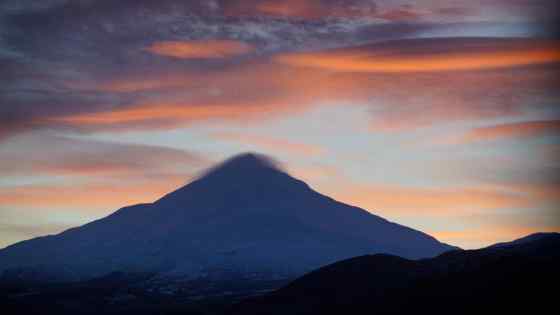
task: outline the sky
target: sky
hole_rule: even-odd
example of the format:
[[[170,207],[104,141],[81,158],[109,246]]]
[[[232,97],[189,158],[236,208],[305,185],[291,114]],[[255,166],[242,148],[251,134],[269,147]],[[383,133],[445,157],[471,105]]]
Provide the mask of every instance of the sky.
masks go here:
[[[122,206],[152,201],[192,180],[205,169],[235,154],[250,151],[271,155],[290,173],[322,193],[388,219],[427,232],[442,241],[465,248],[476,248],[542,231],[560,231],[560,52],[557,0],[387,0],[210,0],[206,1],[150,0],[5,0],[0,3],[0,247],[37,236],[55,233],[106,216]]]

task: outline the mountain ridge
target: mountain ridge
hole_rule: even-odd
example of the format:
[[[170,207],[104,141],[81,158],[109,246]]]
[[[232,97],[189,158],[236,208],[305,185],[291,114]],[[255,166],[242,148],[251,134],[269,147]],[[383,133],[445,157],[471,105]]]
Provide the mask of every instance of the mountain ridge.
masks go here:
[[[450,314],[502,313],[506,310],[511,310],[513,314],[544,313],[552,308],[556,300],[553,290],[549,290],[560,278],[557,267],[560,262],[560,233],[539,233],[509,242],[510,246],[490,246],[482,249],[449,251],[435,257],[418,260],[412,260],[385,254],[365,255],[344,260],[323,267],[306,274],[280,289],[261,297],[251,298],[233,306],[228,314],[342,314],[369,314],[374,308],[376,314],[409,314],[413,313]]]
[[[556,269],[560,255],[560,236],[548,234],[543,238],[533,238],[528,242],[512,242],[511,246],[496,248],[492,246],[476,250],[452,250],[433,258],[418,260],[411,260],[387,254],[364,255],[347,259],[322,267],[292,281],[282,279],[247,282],[243,280],[207,283],[208,279],[187,283],[178,279],[160,278],[156,274],[115,272],[94,279],[77,282],[52,284],[28,283],[0,281],[0,307],[5,314],[75,314],[92,315],[101,312],[109,314],[245,314],[358,314],[375,310],[376,314],[406,314],[417,313],[444,314],[503,313],[506,309],[515,314],[545,313],[555,305],[555,291],[541,284],[556,284],[560,277]]]
[[[58,234],[20,242],[0,250],[0,272],[16,268],[29,268],[70,279],[82,280],[117,271],[146,272],[159,272],[197,276],[208,273],[247,272],[269,273],[273,276],[284,275],[291,277],[341,259],[368,253],[389,253],[411,258],[430,257],[454,248],[422,232],[388,221],[365,210],[339,202],[317,192],[304,182],[292,177],[281,169],[276,161],[257,154],[243,154],[225,161],[184,186],[153,202],[123,207],[108,216]]]

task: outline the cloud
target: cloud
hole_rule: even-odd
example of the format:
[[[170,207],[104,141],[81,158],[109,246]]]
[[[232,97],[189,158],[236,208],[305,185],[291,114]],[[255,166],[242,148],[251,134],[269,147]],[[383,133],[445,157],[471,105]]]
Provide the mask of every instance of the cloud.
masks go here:
[[[306,0],[274,1],[260,1],[255,5],[256,13],[275,16],[286,17],[312,19],[369,17],[375,16],[377,10],[377,6],[375,2],[370,0],[352,0],[348,1],[332,0]],[[244,7],[243,12],[247,12],[249,7]]]
[[[139,105],[128,109],[116,110],[104,112],[62,117],[56,121],[79,125],[107,126],[119,124],[130,124],[154,121],[155,122],[159,121],[178,120],[184,122],[190,122],[200,120],[206,120],[214,118],[219,118],[232,119],[238,115],[249,114],[250,110],[244,106],[226,105],[228,106],[208,106],[192,104],[177,105],[172,105],[153,103],[154,104]],[[258,111],[267,109],[257,108]]]
[[[5,102],[13,105],[0,108],[4,123],[0,128],[1,133],[6,136],[32,129],[53,129],[87,132],[106,130],[134,130],[171,129],[199,122],[218,121],[255,123],[284,115],[293,115],[311,107],[338,104],[366,106],[371,110],[371,131],[395,132],[411,130],[441,123],[448,124],[464,121],[519,116],[540,106],[545,107],[557,100],[557,63],[543,65],[535,64],[496,68],[492,58],[486,61],[485,56],[503,56],[509,48],[514,56],[530,56],[556,45],[555,41],[520,39],[488,39],[456,38],[452,39],[427,39],[407,40],[312,53],[290,54],[294,56],[331,55],[336,57],[339,51],[365,56],[366,60],[374,59],[373,55],[398,60],[420,59],[437,60],[436,64],[455,64],[446,60],[457,55],[465,58],[469,71],[439,71],[405,72],[335,71],[319,67],[296,66],[283,63],[271,63],[268,56],[210,66],[202,64],[175,64],[171,66],[139,68],[95,80],[68,80],[54,92],[11,92],[3,95]],[[466,48],[475,57],[470,64],[461,50]],[[522,60],[526,63],[541,61],[533,59]],[[341,67],[348,60],[341,58]],[[326,67],[338,67],[334,62]],[[479,69],[483,65],[489,65],[488,69]],[[280,59],[287,55],[279,54]]]
[[[110,130],[114,131],[145,130],[167,130],[181,127],[198,122],[220,121],[237,122],[260,122],[289,110],[289,108],[282,108],[282,104],[275,106],[275,104],[263,104],[259,106],[232,104],[216,105],[178,104],[149,103],[126,109],[75,115],[53,119],[51,123],[69,126],[73,129],[88,131]]]
[[[440,21],[445,18],[453,17],[457,21],[461,21],[466,16],[474,15],[477,11],[462,7],[468,3],[460,3],[461,7],[441,7],[441,4],[430,1],[417,1],[414,6],[409,4],[367,0],[291,0],[285,1],[263,0],[231,0],[224,3],[224,10],[226,15],[239,16],[263,16],[318,21],[328,19],[356,19],[382,21],[413,21],[421,19],[433,21]]]
[[[539,113],[548,112],[547,117],[554,117],[559,114],[553,105],[560,99],[558,91],[553,87],[559,83],[557,75],[558,65],[520,67],[478,71],[422,73],[411,75],[392,74],[383,76],[370,85],[375,88],[370,99],[371,117],[371,132],[407,132],[421,128],[438,127],[449,127],[462,122],[471,124],[505,118],[512,119],[520,119],[529,113]]]
[[[326,19],[306,23],[264,14],[257,19],[252,15],[231,17],[223,12],[235,9],[236,1],[217,1],[211,6],[188,2],[167,0],[157,2],[124,0],[116,2],[97,1],[82,3],[55,1],[29,7],[18,2],[7,2],[1,21],[0,50],[13,52],[0,57],[0,135],[2,139],[31,130],[46,129],[84,131],[176,128],[199,121],[217,120],[238,122],[245,110],[252,122],[284,114],[293,114],[310,107],[330,103],[363,104],[371,108],[372,131],[399,131],[429,126],[435,123],[516,115],[531,105],[527,102],[548,103],[555,98],[553,90],[558,82],[556,65],[546,64],[547,69],[538,68],[538,63],[556,60],[557,42],[531,39],[470,38],[401,40],[365,45],[360,43],[415,36],[421,30],[443,30],[450,25],[438,23],[398,23],[378,20]],[[354,14],[379,15],[393,8],[408,8],[367,1],[300,1],[302,7],[325,7],[335,15],[341,10]],[[163,58],[144,49],[159,49],[164,53],[180,55],[181,47],[186,47],[187,55],[216,56],[220,54],[215,47],[201,53],[202,43],[226,43],[223,58]],[[254,57],[251,61],[239,59],[239,55],[229,55],[232,43],[252,46]],[[255,8],[284,6],[276,1],[245,1],[237,4],[254,12]],[[440,6],[429,1],[407,9],[425,12],[434,10]],[[269,64],[277,53],[279,58],[296,58],[285,64]],[[471,7],[466,3],[446,3],[446,12],[458,7]],[[526,2],[518,5],[544,8],[551,4]],[[433,71],[417,73],[418,67],[409,60],[421,61],[423,70]],[[159,106],[163,111],[150,120],[147,114],[156,112]],[[308,53],[292,53],[301,50],[315,50]],[[347,59],[364,55],[363,60]],[[459,68],[467,71],[448,73]],[[380,70],[401,72],[371,72]],[[347,48],[322,50],[331,47]]]
[[[102,141],[77,139],[59,136],[39,135],[30,135],[15,137],[0,148],[0,172],[5,176],[37,176],[42,175],[61,176],[80,176],[92,179],[97,178],[110,178],[114,176],[120,176],[124,180],[129,176],[138,179],[138,177],[163,176],[172,175],[182,172],[188,172],[198,168],[207,163],[206,159],[194,153],[176,149],[163,147],[144,145],[115,143]]]
[[[7,187],[0,187],[0,202],[3,208],[32,208],[38,211],[42,210],[63,209],[79,212],[85,212],[92,211],[107,214],[121,207],[132,204],[152,202],[184,184],[184,178],[180,179],[170,176],[169,178],[136,183],[128,182],[119,184],[102,182],[76,183],[72,185],[56,184],[43,185],[39,184]]]
[[[151,202],[168,192],[185,184],[202,168],[207,166],[211,163],[200,155],[182,150],[157,146],[118,143],[95,140],[79,139],[41,134],[31,134],[12,138],[0,148],[0,171],[7,181],[0,188],[0,202],[2,208],[19,209],[27,208],[40,209],[66,209],[76,211],[109,211],[125,205],[143,202]]]
[[[500,241],[508,241],[532,233],[542,231],[560,231],[560,222],[558,218],[557,204],[558,188],[546,187],[546,191],[541,187],[532,186],[520,187],[519,185],[501,186],[483,182],[469,186],[418,187],[377,184],[358,184],[336,178],[337,186],[330,195],[338,200],[361,207],[375,214],[427,232],[442,241],[466,248],[476,248]],[[449,166],[440,165],[441,169]],[[458,180],[466,180],[460,176]]]
[[[537,64],[555,63],[560,62],[560,41],[551,41],[527,39],[501,39],[463,38],[449,39],[439,38],[437,39],[418,39],[394,41],[350,48],[337,49],[325,52],[297,53],[281,55],[274,59],[279,62],[295,66],[314,67],[332,71],[355,72],[391,73],[447,71],[475,70],[504,68]]]
[[[360,52],[378,46],[354,46],[360,43],[413,36],[421,30],[446,28],[440,24],[362,20],[350,18],[334,19],[329,17],[376,16],[397,8],[426,13],[433,9],[430,3],[420,4],[416,7],[389,6],[368,1],[301,1],[292,10],[304,12],[312,11],[327,17],[305,24],[289,19],[278,19],[270,12],[255,19],[253,14],[256,9],[282,12],[284,4],[272,1],[239,2],[236,10],[236,1],[217,1],[211,6],[188,2],[165,0],[157,2],[124,0],[117,2],[93,2],[81,3],[58,1],[29,6],[16,2],[6,2],[1,22],[0,51],[11,51],[0,57],[0,65],[3,74],[0,78],[0,139],[31,130],[44,129],[83,131],[173,128],[210,119],[238,122],[244,110],[251,117],[265,118],[291,113],[320,104],[341,102],[403,104],[379,109],[377,104],[372,105],[374,129],[398,129],[407,120],[412,126],[429,124],[433,121],[419,122],[416,101],[394,89],[404,84],[422,98],[441,103],[451,101],[445,79],[430,78],[376,77],[371,72],[344,74],[325,73],[324,68],[295,69],[284,64],[266,65],[275,54],[305,50],[329,47],[346,47],[339,52]],[[496,39],[477,40],[459,39],[434,41],[420,39],[402,42],[402,46],[385,43],[397,58],[406,59],[410,57],[391,49],[416,52],[413,57],[423,57],[434,60],[435,68],[440,67],[438,55],[452,56],[446,50],[462,55],[460,50],[468,49],[481,54],[489,53],[480,46],[501,45],[500,54],[509,47],[538,47],[538,42],[528,40],[511,45]],[[490,91],[488,96],[476,91],[477,87],[471,86],[451,98],[452,103],[478,97],[489,99],[495,94],[505,94],[504,102],[517,101],[520,94],[532,94],[531,88],[517,91]],[[433,112],[453,111],[431,120],[443,120],[451,116],[457,116],[464,110],[449,106],[433,105]],[[223,12],[251,9],[249,16],[231,17]],[[495,109],[487,104],[494,101],[484,100],[479,108],[482,116]],[[166,115],[155,115],[155,119],[140,119],[160,107]],[[401,120],[399,108],[408,107],[413,115]],[[246,51],[255,57],[250,61],[240,60],[237,54]],[[510,61],[501,54],[496,60],[518,63],[517,55]],[[431,45],[440,49],[434,53],[424,51]],[[460,79],[451,79],[455,84],[466,85]],[[480,57],[478,66],[485,66],[485,58]],[[318,52],[331,57],[331,50]],[[84,121],[86,126],[79,126],[79,121]],[[534,56],[528,61],[536,62]]]
[[[334,78],[327,73],[270,64],[259,60],[255,62],[248,62],[214,71],[195,73],[177,71],[170,73],[155,73],[150,75],[125,77],[101,83],[92,88],[113,93],[135,93],[141,96],[137,103],[82,113],[59,116],[43,120],[44,124],[63,126],[73,129],[86,131],[91,130],[113,130],[168,129],[203,121],[257,122],[283,115],[297,113],[307,109],[325,99],[337,88],[339,96],[346,95],[350,97],[356,94],[353,87],[357,84],[349,77]],[[295,76],[303,80],[294,80]]]
[[[386,20],[395,21],[413,21],[421,18],[423,14],[427,14],[427,13],[416,10],[411,6],[402,6],[397,8],[393,8],[379,14],[378,17]]]
[[[503,139],[516,139],[546,135],[560,135],[560,120],[542,120],[540,121],[528,121],[495,125],[486,127],[475,128],[463,135],[459,140],[459,142],[464,143],[496,140]]]
[[[60,126],[58,118],[122,110],[151,103],[167,103],[160,100],[170,94],[182,96],[181,104],[207,105],[206,100],[185,95],[195,94],[204,89],[219,93],[222,88],[233,92],[234,103],[256,104],[251,99],[267,93],[268,86],[252,78],[245,80],[242,69],[234,70],[243,83],[236,83],[230,76],[226,79],[232,87],[222,86],[226,81],[217,77],[223,74],[228,76],[229,68],[241,65],[252,67],[240,54],[249,53],[261,62],[268,62],[268,55],[280,51],[292,51],[311,47],[340,46],[373,39],[400,37],[418,31],[426,26],[395,23],[391,25],[369,21],[357,22],[353,20],[324,20],[304,26],[298,21],[265,17],[256,19],[252,16],[234,17],[224,15],[223,10],[228,2],[216,1],[214,5],[189,1],[163,0],[156,3],[147,0],[99,1],[48,1],[41,5],[9,0],[1,3],[0,19],[0,136],[2,140],[16,134],[39,129],[68,129],[68,123]],[[106,86],[115,81],[120,82],[111,89]],[[168,85],[177,77],[181,79],[172,86]],[[245,84],[255,84],[252,91]],[[272,86],[272,93],[281,93]],[[261,79],[270,83],[274,78]],[[147,125],[162,126],[155,123]]]
[[[448,188],[375,185],[341,185],[337,176],[341,169],[303,163],[293,172],[325,184],[337,179],[332,195],[403,220],[420,213],[412,223],[433,221],[455,215],[455,223],[474,213],[518,211],[519,207],[556,209],[558,190],[558,148],[548,142],[542,153],[523,139],[515,149],[500,147],[486,150],[486,145],[504,145],[508,141],[484,143],[483,139],[507,139],[557,133],[550,122],[559,116],[559,75],[556,0],[534,0],[416,1],[413,6],[402,6],[402,1],[336,0],[279,1],[265,0],[243,0],[188,1],[172,0],[71,1],[58,0],[32,1],[8,0],[0,2],[0,171],[1,175],[0,204],[17,212],[29,207],[47,212],[60,208],[67,214],[80,211],[101,213],[131,203],[151,201],[181,184],[208,162],[196,153],[157,146],[124,144],[93,140],[89,133],[164,130],[189,126],[204,127],[229,124],[265,124],[278,117],[295,116],[315,106],[359,107],[368,114],[372,139],[385,137],[374,133],[394,132],[385,141],[398,147],[394,153],[403,152],[403,169],[412,169],[421,164],[427,177],[402,180],[435,184],[442,176],[461,187]],[[322,148],[286,139],[283,133],[273,137],[250,134],[220,134],[221,140],[289,153],[304,158],[340,163],[348,160],[340,155],[327,156]],[[485,126],[469,133],[468,151],[440,147],[411,154],[399,139],[417,140],[424,132],[462,131],[472,126]],[[533,125],[490,126],[497,121],[524,121],[534,119]],[[490,38],[490,36],[511,36],[540,36],[536,38]],[[355,121],[343,121],[336,128],[354,127]],[[467,33],[486,38],[465,38]],[[426,36],[459,36],[433,39]],[[337,135],[332,143],[345,142]],[[38,221],[31,211],[26,217]]]
[[[0,147],[0,172],[2,179],[0,186],[0,219],[4,221],[2,232],[11,235],[4,238],[19,236],[14,241],[47,230],[53,232],[58,229],[48,224],[75,218],[72,222],[61,222],[66,225],[76,225],[107,214],[123,206],[139,203],[153,202],[167,193],[184,185],[210,163],[205,157],[192,152],[159,146],[112,142],[87,139],[72,138],[41,133],[33,133],[12,137]],[[24,231],[10,224],[26,225],[30,228]],[[36,228],[37,224],[45,229]]]
[[[404,216],[408,215],[423,216],[436,216],[455,217],[473,213],[499,209],[528,206],[528,199],[523,194],[479,187],[447,188],[431,188],[376,185],[351,185],[351,187],[336,195],[337,199],[361,206],[373,213],[389,216]]]
[[[517,117],[540,107],[545,108],[559,97],[556,87],[558,83],[557,70],[558,64],[519,66],[461,71],[397,72],[393,73],[333,71],[315,67],[304,67],[268,62],[267,56],[205,71],[190,71],[181,67],[148,72],[144,74],[124,74],[82,89],[91,93],[110,93],[121,95],[128,103],[116,106],[81,108],[83,112],[56,115],[42,120],[45,125],[64,127],[83,131],[114,130],[169,129],[204,121],[255,122],[297,113],[314,106],[323,106],[341,103],[371,108],[371,131],[398,132],[440,124],[451,124],[461,121],[471,121],[504,117]],[[443,60],[461,47],[469,47],[475,56],[480,56],[501,54],[507,48],[517,47],[522,53],[527,45],[539,51],[549,46],[550,41],[457,38],[398,41],[398,51],[382,44],[372,45],[382,50],[378,54],[404,60],[417,57]],[[360,46],[343,50],[352,51],[369,56],[371,49]],[[474,62],[477,67],[481,65],[475,57]],[[123,95],[135,95],[132,99]],[[432,48],[430,42],[436,43]]]
[[[245,54],[255,50],[252,46],[242,42],[230,40],[207,40],[205,41],[168,41],[156,42],[145,48],[149,52],[160,55],[178,58],[223,58]]]
[[[437,9],[436,12],[443,15],[450,16],[466,16],[473,15],[479,11],[479,9],[474,7],[443,7]]]

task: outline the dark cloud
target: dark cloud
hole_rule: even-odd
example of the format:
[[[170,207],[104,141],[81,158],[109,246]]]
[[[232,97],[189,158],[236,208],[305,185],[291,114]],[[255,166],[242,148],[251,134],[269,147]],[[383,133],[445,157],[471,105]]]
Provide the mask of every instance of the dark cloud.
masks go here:
[[[59,118],[115,111],[122,112],[140,105],[167,102],[198,106],[224,104],[224,100],[232,100],[240,113],[246,105],[252,113],[255,106],[263,105],[263,112],[272,112],[271,99],[278,103],[273,107],[285,112],[286,101],[295,102],[303,108],[309,97],[332,96],[328,93],[310,93],[307,84],[292,96],[297,87],[271,78],[269,73],[261,73],[264,77],[257,77],[253,71],[255,63],[268,63],[272,54],[352,46],[372,42],[415,36],[418,32],[445,27],[441,22],[430,20],[433,16],[454,15],[459,23],[470,12],[462,7],[405,6],[361,0],[314,0],[290,2],[294,6],[289,7],[277,1],[225,1],[131,0],[31,1],[7,0],[0,5],[0,138],[38,128],[70,128],[80,130],[79,126],[62,123]],[[232,41],[252,48],[241,54],[233,54],[225,58],[170,58],[168,54],[156,54],[147,49],[163,42],[187,43],[192,40],[201,43],[210,40]],[[98,88],[110,81],[136,81],[140,79],[159,88],[114,89]],[[306,73],[323,84],[330,86],[324,74]],[[238,81],[232,74],[242,77],[246,66],[250,79]],[[144,122],[138,126],[162,125],[168,121]],[[183,77],[178,85],[170,86],[164,83],[175,80],[177,76]],[[413,49],[409,43],[400,49]],[[271,67],[275,71],[295,72]],[[345,87],[351,80],[344,78]]]
[[[418,26],[396,24],[391,26],[349,19],[339,20],[304,21],[253,16],[225,16],[226,1],[213,2],[128,0],[120,1],[101,0],[97,1],[46,1],[42,3],[13,1],[3,2],[0,11],[0,123],[0,138],[31,129],[60,126],[49,122],[56,117],[111,110],[121,110],[138,103],[147,94],[80,89],[96,82],[105,82],[119,77],[150,76],[154,73],[169,73],[185,72],[193,74],[210,72],[243,62],[242,58],[254,58],[269,52],[327,46],[338,46],[387,37],[398,37],[418,30]],[[162,41],[214,40],[236,40],[256,47],[248,56],[236,56],[221,60],[178,60],[151,53],[145,48]]]

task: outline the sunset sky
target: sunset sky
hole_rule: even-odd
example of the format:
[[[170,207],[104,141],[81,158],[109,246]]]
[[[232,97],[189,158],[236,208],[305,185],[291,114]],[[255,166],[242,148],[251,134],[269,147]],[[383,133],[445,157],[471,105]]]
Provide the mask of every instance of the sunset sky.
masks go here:
[[[197,1],[161,0],[72,0],[4,0],[0,5],[0,247],[36,236],[55,233],[107,215],[125,205],[151,201],[187,183],[202,170],[234,154],[251,151],[267,154],[280,161],[289,173],[308,182],[317,191],[399,223],[427,232],[444,242],[470,249],[539,231],[560,231],[560,42],[558,5],[556,0],[385,0],[219,0]]]

